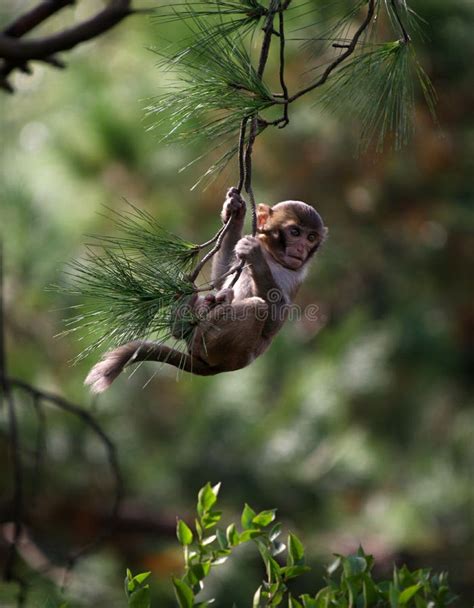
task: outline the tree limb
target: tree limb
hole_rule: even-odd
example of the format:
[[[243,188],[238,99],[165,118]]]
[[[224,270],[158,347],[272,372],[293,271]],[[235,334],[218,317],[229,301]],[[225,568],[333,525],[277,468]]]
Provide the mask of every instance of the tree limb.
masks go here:
[[[97,37],[115,26],[128,16],[137,12],[131,6],[131,0],[111,0],[105,8],[89,19],[71,27],[50,35],[31,39],[25,39],[21,37],[33,29],[66,6],[73,4],[75,0],[43,0],[37,6],[18,18],[5,29],[0,35],[0,57],[4,62],[0,69],[0,87],[9,92],[14,92],[7,78],[14,69],[28,70],[28,62],[33,60],[46,62],[56,67],[65,67],[55,56],[58,53],[70,50],[80,44]]]
[[[77,45],[100,35],[117,24],[133,12],[130,6],[130,0],[114,0],[104,9],[92,18],[61,32],[33,40],[22,40],[13,38],[4,34],[0,34],[0,57],[10,61],[17,62],[46,58],[59,52],[69,50]]]
[[[75,0],[44,0],[42,2],[23,15],[14,20],[4,31],[3,33],[8,36],[18,38],[22,36],[33,29],[38,25],[66,6],[75,4]]]

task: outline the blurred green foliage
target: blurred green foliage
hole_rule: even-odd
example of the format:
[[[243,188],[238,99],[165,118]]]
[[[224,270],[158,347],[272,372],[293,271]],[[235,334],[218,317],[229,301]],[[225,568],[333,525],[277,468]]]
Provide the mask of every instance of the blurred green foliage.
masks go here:
[[[167,148],[145,129],[144,106],[163,90],[167,75],[157,70],[150,46],[163,44],[179,22],[161,28],[143,17],[134,17],[107,35],[69,54],[66,72],[35,65],[34,77],[16,74],[17,95],[0,97],[1,133],[0,225],[5,248],[7,353],[10,373],[90,407],[117,444],[128,490],[118,531],[98,552],[78,563],[67,592],[71,606],[120,606],[119,578],[125,567],[152,571],[153,600],[161,606],[175,606],[166,581],[182,567],[174,542],[174,513],[184,513],[206,479],[222,479],[227,490],[224,505],[230,512],[247,499],[259,510],[276,504],[282,523],[306,539],[306,563],[319,564],[333,553],[353,553],[361,543],[377,559],[377,572],[386,577],[393,562],[448,571],[461,608],[468,607],[474,578],[473,466],[474,450],[470,337],[474,319],[469,293],[472,261],[474,127],[472,121],[473,39],[474,8],[464,0],[418,0],[412,5],[429,23],[427,40],[418,42],[418,56],[437,89],[439,128],[433,125],[422,99],[417,106],[416,134],[403,151],[359,156],[349,114],[345,123],[320,116],[309,97],[296,104],[288,128],[260,136],[254,151],[255,189],[258,203],[297,198],[315,204],[329,227],[329,236],[298,299],[302,307],[317,303],[319,315],[290,322],[267,354],[245,370],[211,378],[177,377],[174,370],[144,365],[129,378],[123,377],[100,401],[92,402],[82,382],[95,357],[71,367],[70,361],[84,348],[74,339],[53,338],[64,329],[65,307],[77,302],[45,289],[60,279],[68,262],[84,253],[85,234],[111,234],[114,226],[102,215],[103,205],[124,210],[123,197],[152,214],[164,226],[195,243],[214,234],[226,188],[238,181],[236,165],[204,191],[189,189],[209,163],[178,172],[202,152],[206,142]],[[28,524],[44,553],[59,565],[71,548],[81,546],[100,528],[110,503],[111,484],[103,450],[79,423],[56,411],[48,411],[45,470],[40,493],[28,514]],[[258,562],[242,548],[243,557],[222,567],[209,583],[218,605],[225,606],[231,590],[236,605],[248,605],[260,578]],[[32,406],[26,399],[18,410],[27,481],[34,485],[31,451],[37,426]],[[3,502],[12,492],[3,414],[0,469]],[[46,575],[34,586],[43,606],[55,593]],[[302,71],[300,48],[288,63],[290,74]],[[1,7],[4,22],[19,9],[17,2],[8,2]],[[311,587],[305,574],[295,595]]]

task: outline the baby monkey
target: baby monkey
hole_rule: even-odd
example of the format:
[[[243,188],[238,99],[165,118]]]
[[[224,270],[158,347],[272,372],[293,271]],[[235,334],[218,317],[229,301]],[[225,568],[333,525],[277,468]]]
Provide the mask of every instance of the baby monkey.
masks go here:
[[[240,369],[248,365],[266,350],[286,319],[289,307],[306,274],[308,263],[323,241],[327,232],[321,217],[314,208],[303,202],[297,201],[280,202],[272,207],[261,203],[257,208],[257,236],[242,236],[246,206],[236,187],[228,190],[221,214],[222,222],[231,221],[219,251],[214,257],[212,269],[212,281],[218,290],[215,294],[193,297],[188,305],[199,320],[195,330],[187,342],[187,354],[159,343],[139,340],[128,343],[105,354],[102,360],[93,367],[85,381],[96,394],[105,391],[126,366],[142,361],[164,362],[194,374],[206,376]],[[231,287],[234,275],[221,279],[239,260],[244,260],[243,269],[235,285]],[[175,337],[182,337],[176,328]]]

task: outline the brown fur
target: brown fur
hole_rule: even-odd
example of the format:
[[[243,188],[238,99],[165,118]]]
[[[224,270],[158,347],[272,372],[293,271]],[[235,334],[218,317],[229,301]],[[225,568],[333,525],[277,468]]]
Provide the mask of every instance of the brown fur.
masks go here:
[[[100,362],[93,367],[85,381],[97,393],[105,391],[125,367],[140,361],[156,361],[168,363],[185,371],[199,375],[210,375],[244,368],[265,351],[285,321],[287,304],[291,303],[306,273],[306,264],[325,236],[326,230],[318,213],[311,207],[299,201],[287,201],[274,206],[258,205],[258,224],[260,233],[258,237],[242,236],[245,211],[245,204],[235,189],[231,189],[224,204],[222,218],[224,222],[232,215],[233,221],[213,262],[212,279],[219,291],[214,296],[196,297],[191,304],[201,319],[194,334],[187,344],[188,353],[183,353],[161,344],[148,341],[137,341],[126,344],[106,354]],[[223,281],[219,278],[239,259],[244,259],[246,263],[236,285],[231,289],[232,276]],[[276,235],[282,230],[287,232],[285,248],[278,244]],[[300,237],[292,235],[295,225],[303,232]]]

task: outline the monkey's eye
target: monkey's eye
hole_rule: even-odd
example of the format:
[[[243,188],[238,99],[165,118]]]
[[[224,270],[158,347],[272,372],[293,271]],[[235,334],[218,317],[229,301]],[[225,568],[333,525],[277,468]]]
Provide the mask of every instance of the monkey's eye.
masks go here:
[[[293,226],[290,228],[290,232],[291,236],[297,237],[301,235],[301,231],[297,226]]]
[[[313,233],[310,233],[308,236],[308,240],[312,243],[316,242],[317,238],[317,235]]]

